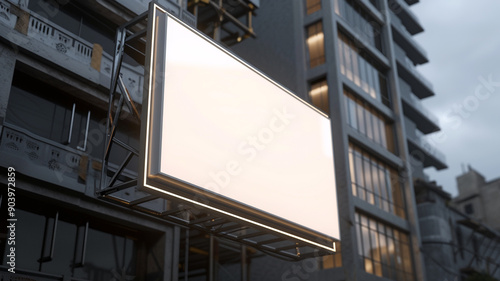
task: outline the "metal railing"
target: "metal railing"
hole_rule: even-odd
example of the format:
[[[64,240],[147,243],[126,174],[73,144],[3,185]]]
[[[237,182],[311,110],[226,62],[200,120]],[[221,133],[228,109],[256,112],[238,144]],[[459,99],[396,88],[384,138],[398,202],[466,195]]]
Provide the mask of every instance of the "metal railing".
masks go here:
[[[91,60],[92,54],[93,44],[88,42],[66,30],[47,20],[33,12],[31,12],[30,17],[27,36],[36,39],[41,42],[54,48],[59,52],[69,56],[81,62],[89,65]]]
[[[17,17],[11,13],[10,8],[11,10],[11,4],[8,2],[4,0],[0,0],[0,23],[2,23],[12,28],[14,28],[14,27],[16,23]]]
[[[406,136],[414,143],[426,153],[432,156],[443,163],[446,163],[446,158],[444,154],[432,145],[427,141],[425,135],[417,129],[416,124],[407,118],[405,116],[405,122]]]

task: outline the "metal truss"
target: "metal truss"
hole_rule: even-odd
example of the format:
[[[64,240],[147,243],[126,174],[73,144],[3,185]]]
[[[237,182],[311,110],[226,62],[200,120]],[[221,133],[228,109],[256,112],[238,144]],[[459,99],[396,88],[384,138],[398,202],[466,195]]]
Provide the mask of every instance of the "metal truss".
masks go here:
[[[256,8],[252,2],[248,0],[188,0],[188,7],[193,13],[197,19],[199,29],[206,33],[211,35],[216,40],[230,46],[250,37],[256,37],[252,25],[252,21]]]
[[[144,63],[145,57],[148,11],[119,27],[116,33],[115,50],[111,74],[108,111],[107,116],[105,142],[101,172],[101,180],[95,191],[97,197],[162,220],[184,228],[201,231],[210,235],[220,237],[252,247],[265,253],[289,260],[298,260],[330,254],[330,252],[280,234],[272,233],[265,229],[235,221],[231,218],[220,214],[215,214],[199,207],[188,206],[183,202],[175,201],[163,194],[150,191],[138,191],[138,175],[131,169],[127,169],[132,160],[139,157],[139,149],[131,146],[118,138],[116,132],[119,125],[120,116],[124,111],[124,105],[136,119],[140,121],[140,114],[133,102],[120,76],[120,71],[124,54],[128,55],[140,63]],[[109,158],[112,151],[118,148],[126,151],[120,165],[113,165],[109,163]],[[253,34],[250,29],[246,29],[246,33]]]

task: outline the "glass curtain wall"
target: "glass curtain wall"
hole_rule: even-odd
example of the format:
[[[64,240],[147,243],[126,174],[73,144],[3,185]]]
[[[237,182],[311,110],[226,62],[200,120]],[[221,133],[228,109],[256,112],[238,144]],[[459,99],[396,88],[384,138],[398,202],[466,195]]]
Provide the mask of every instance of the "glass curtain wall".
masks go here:
[[[400,281],[414,281],[415,279],[412,263],[413,258],[410,251],[410,246],[409,235],[392,227],[360,213],[355,214],[356,229],[358,244],[358,254],[366,272],[382,277]]]
[[[349,146],[349,159],[351,182],[352,194],[357,197],[385,211],[396,215],[402,218],[406,218],[401,184],[396,170],[383,163],[360,148],[351,143]]]

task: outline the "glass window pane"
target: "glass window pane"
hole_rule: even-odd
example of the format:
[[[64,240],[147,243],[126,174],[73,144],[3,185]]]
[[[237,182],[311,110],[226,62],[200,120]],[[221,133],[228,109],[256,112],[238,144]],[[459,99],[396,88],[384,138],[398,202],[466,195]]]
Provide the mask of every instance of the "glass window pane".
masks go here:
[[[364,250],[363,240],[362,239],[361,226],[358,220],[358,223],[356,225],[357,243],[358,247],[358,255],[363,256]]]
[[[365,114],[366,133],[366,135],[370,140],[374,140],[373,131],[372,113],[364,108]]]
[[[365,226],[361,226],[362,233],[363,239],[363,256],[371,258],[371,247],[372,249],[370,242],[370,233],[369,229]]]
[[[366,158],[364,158],[364,170],[365,186],[367,190],[367,200],[369,203],[373,205],[374,203],[373,193],[374,193],[373,187],[373,183],[371,173],[371,168],[369,160]]]
[[[367,75],[366,71],[367,65],[367,64],[364,58],[360,56],[359,59],[360,76],[361,82],[361,86],[363,90],[363,91],[368,92]]]
[[[339,2],[340,1],[344,2],[342,1],[344,0],[334,0],[334,9],[336,14],[340,16],[341,15],[342,15],[340,11]]]
[[[354,168],[354,158],[352,149],[350,147],[349,152],[349,157],[350,175],[352,187],[352,191],[354,196],[357,196],[356,187],[356,172]]]
[[[308,35],[307,42],[309,53],[310,67],[312,68],[324,63],[325,62],[324,43],[324,35],[322,29],[322,22],[317,23],[312,25],[308,27]]]
[[[383,145],[381,139],[380,134],[381,136],[381,129],[379,126],[380,117],[374,112],[372,112],[372,120],[373,132],[373,136],[374,142],[379,143],[377,144]]]
[[[309,93],[309,95],[311,99],[312,104],[326,114],[329,115],[329,111],[328,90],[328,85],[326,80],[321,80],[321,81],[311,84],[311,89]]]
[[[357,113],[358,129],[362,134],[365,134],[366,130],[366,127],[364,113],[364,109],[360,104],[356,104]]]
[[[346,71],[345,66],[346,65],[344,53],[345,51],[345,43],[340,39],[339,38],[338,50],[339,62],[341,74],[346,75]]]
[[[379,74],[378,70],[374,69],[374,79],[376,94],[377,95],[373,96],[376,100],[381,101],[381,90],[380,85]]]
[[[353,81],[357,86],[361,87],[360,78],[359,73],[358,60],[359,55],[355,52],[352,52],[352,60],[353,78],[354,78]]]
[[[356,105],[355,101],[350,98],[349,99],[349,114],[350,112],[349,121],[350,125],[355,129],[358,129],[357,118]]]
[[[379,119],[378,122],[379,123],[380,139],[381,140],[380,143],[381,143],[383,147],[387,148],[389,151],[393,152],[388,146],[386,136],[386,126],[383,120],[381,119]],[[388,124],[387,126],[389,126]]]
[[[394,214],[406,219],[404,208],[405,208],[403,199],[402,190],[398,180],[397,173],[394,169],[386,165],[381,161],[367,153],[351,143],[350,148],[354,153],[353,159],[354,167],[349,167],[354,170],[357,189],[356,193],[359,198],[383,210]],[[395,182],[390,184],[393,177]]]
[[[380,199],[380,193],[381,195],[380,189],[378,173],[378,168],[376,163],[372,161],[371,163],[372,167],[372,181],[375,198],[375,205],[381,208],[382,206]]]
[[[308,0],[306,1],[307,9],[307,13],[308,15],[313,13],[321,9],[321,0]]]
[[[356,171],[356,181],[357,185],[361,187],[365,187],[365,183],[363,175],[363,163],[361,158],[360,155],[355,155],[354,159],[355,163]],[[365,197],[365,193],[363,188],[363,191],[359,193],[359,195],[362,200],[366,200]]]
[[[350,46],[347,45],[349,44],[345,44],[344,53],[344,57],[346,65],[346,77],[350,80],[352,81],[353,77],[352,76],[352,72],[351,55],[351,51]]]
[[[16,259],[16,267],[29,270],[38,271],[39,267],[38,259],[40,259],[43,245],[43,241],[46,218],[44,216],[29,212],[16,208],[16,216],[19,220],[16,224],[16,240],[18,245],[16,245],[16,255],[23,258]],[[2,261],[5,266],[7,261],[5,257]],[[8,254],[9,253],[5,253],[4,257]]]
[[[74,258],[74,249],[76,241],[76,233],[77,229],[75,225],[64,221],[58,220],[57,225],[56,238],[53,257],[51,261],[42,264],[42,271],[47,273],[71,275],[73,265],[72,261]]]

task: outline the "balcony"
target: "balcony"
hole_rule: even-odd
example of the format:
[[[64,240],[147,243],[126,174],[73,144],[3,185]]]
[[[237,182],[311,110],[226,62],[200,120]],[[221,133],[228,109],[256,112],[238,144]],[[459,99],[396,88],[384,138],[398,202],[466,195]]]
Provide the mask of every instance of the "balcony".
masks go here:
[[[179,17],[183,21],[191,26],[196,27],[196,19],[194,15],[190,13],[184,11],[183,8],[179,4],[179,0],[172,1],[172,0],[166,1],[168,0],[157,0],[156,2],[160,5],[164,7],[171,13]],[[147,11],[151,0],[113,0],[122,6],[127,9],[128,9],[137,15],[141,14]]]
[[[25,130],[4,123],[0,136],[0,166],[7,167],[12,166],[19,172],[44,181],[71,189],[83,193],[88,192],[84,178],[89,182],[93,182],[99,176],[99,172],[89,167],[92,160],[85,156],[83,152],[68,147],[36,136]]]
[[[105,89],[109,88],[109,84],[113,57],[104,51],[100,57],[94,50],[97,46],[72,33],[32,11],[24,10],[28,19],[27,29],[23,31],[16,28],[17,17],[11,10],[19,10],[20,8],[10,6],[18,4],[14,1],[10,2],[4,0],[0,0],[0,25],[4,25],[8,28],[0,28],[0,36],[10,41],[13,45],[17,45],[27,51],[50,63],[67,70],[87,80],[92,84],[100,86]],[[138,103],[142,103],[142,93],[144,70],[142,66],[123,63],[120,74],[133,100]],[[181,8],[174,3],[165,0],[160,2],[175,14],[180,15],[187,20],[188,24],[195,24],[195,19],[193,15],[187,12],[181,12]],[[117,0],[117,2],[129,3],[127,7],[135,13],[147,11],[148,1],[127,1]]]
[[[394,47],[397,65],[398,73],[400,77],[406,81],[411,88],[411,90],[417,97],[421,99],[435,95],[432,85],[429,80],[419,73],[415,66],[410,58],[408,58],[402,48],[399,47],[398,44],[394,44]]]
[[[439,125],[439,121],[437,117],[425,107],[417,97],[411,92],[411,88],[406,82],[399,78],[400,93],[403,103],[403,107],[404,115],[410,118],[416,125],[417,129],[425,134],[436,132],[440,130]]]
[[[93,157],[86,151],[81,151],[36,135],[24,129],[4,122],[0,129],[0,167],[14,167],[17,172],[60,187],[68,189],[93,197],[95,190],[95,185],[100,182],[101,164],[101,159]],[[122,199],[131,200],[144,197],[146,193],[138,191],[124,190],[114,194]],[[162,210],[164,207],[164,202],[157,200],[141,203],[141,206],[149,208],[153,210]],[[117,184],[137,177],[136,172],[125,169],[123,178],[117,180]],[[118,169],[118,165],[113,163],[109,163],[111,169]],[[92,143],[97,147],[101,148],[102,143]]]
[[[417,3],[420,1],[418,0],[405,0],[405,1],[408,5],[412,5]]]
[[[423,167],[426,168],[432,166],[439,170],[447,168],[445,155],[425,140],[425,136],[417,129],[416,125],[412,121],[405,117],[405,126],[408,148],[410,155],[419,161],[423,163]]]
[[[428,62],[427,52],[413,39],[412,35],[408,32],[399,18],[392,12],[390,12],[391,18],[391,23],[393,39],[395,42],[405,50],[405,52],[410,59],[417,64],[423,64]]]
[[[403,0],[390,0],[389,4],[392,10],[399,18],[401,24],[403,24],[407,31],[412,35],[422,32],[424,30],[417,17],[411,10],[407,2]]]

